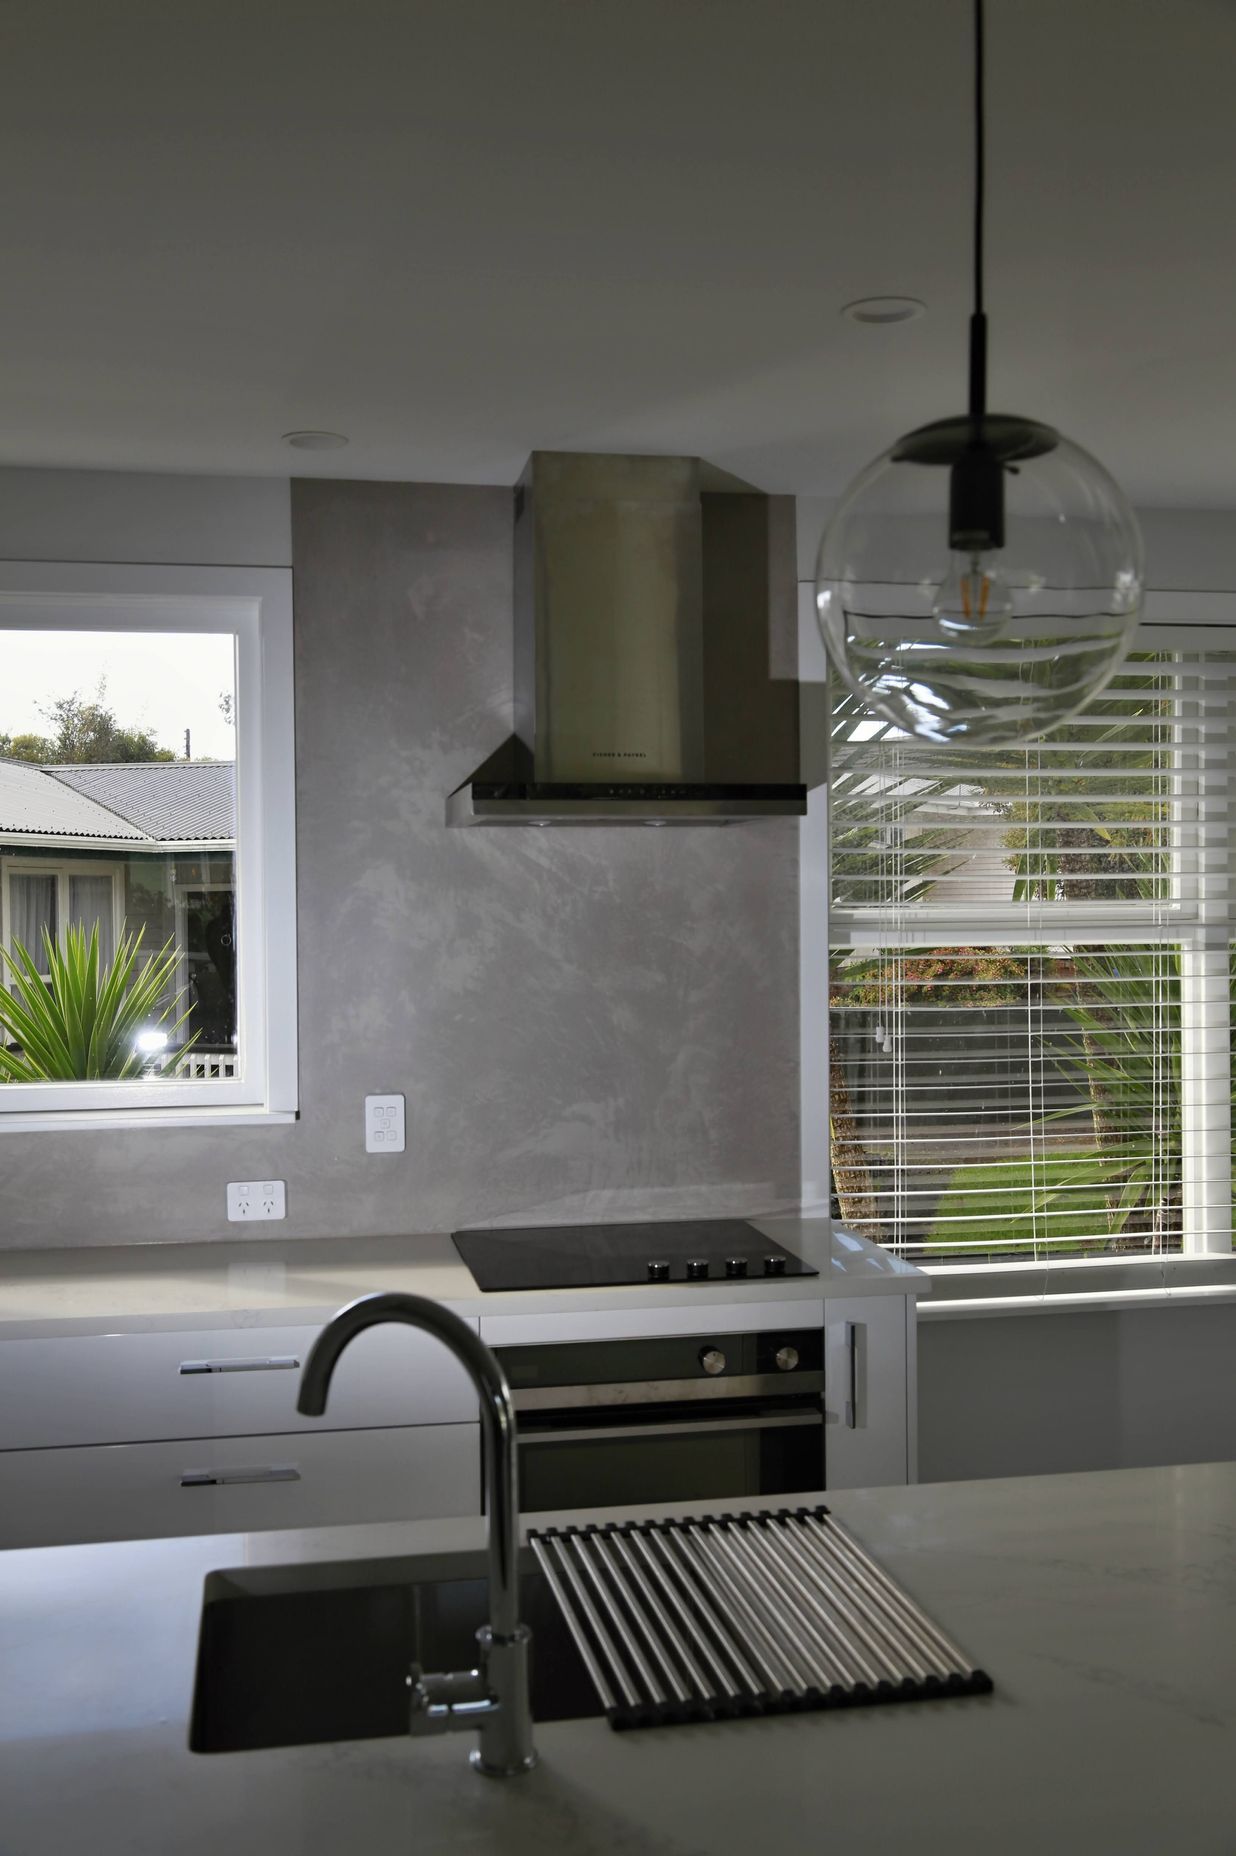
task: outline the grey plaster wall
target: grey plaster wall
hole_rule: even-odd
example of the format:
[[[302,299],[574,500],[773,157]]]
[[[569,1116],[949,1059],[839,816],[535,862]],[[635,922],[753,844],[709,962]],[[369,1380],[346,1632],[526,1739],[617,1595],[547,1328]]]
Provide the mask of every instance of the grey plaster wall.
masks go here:
[[[918,1342],[920,1479],[936,1481],[1218,1460],[1236,1457],[1236,1303],[1203,1306],[1084,1311],[920,1322]]]
[[[288,1181],[287,1235],[395,1234],[484,1220],[759,1209],[798,1197],[797,825],[785,820],[726,830],[445,832],[442,800],[510,730],[510,494],[504,490],[310,481],[293,485],[298,760],[301,1118],[297,1125],[246,1130],[0,1133],[0,1247],[236,1237],[224,1216],[224,1182],[258,1173]],[[409,1109],[408,1151],[402,1157],[364,1155],[361,1114],[365,1091],[404,1091]],[[210,482],[211,546],[224,546]],[[202,557],[188,523],[184,548]]]

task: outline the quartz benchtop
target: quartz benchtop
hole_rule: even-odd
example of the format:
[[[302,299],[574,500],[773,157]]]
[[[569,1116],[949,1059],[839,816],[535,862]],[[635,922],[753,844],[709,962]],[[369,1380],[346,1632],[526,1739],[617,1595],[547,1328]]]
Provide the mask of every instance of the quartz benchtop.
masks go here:
[[[442,1522],[0,1553],[0,1842],[4,1856],[57,1856],[80,1847],[102,1856],[409,1856],[749,1856],[771,1844],[788,1851],[844,1850],[850,1856],[997,1851],[1003,1856],[1229,1856],[1236,1844],[1236,1463],[847,1492],[822,1498],[996,1680],[992,1697],[614,1735],[601,1720],[540,1725],[538,1770],[513,1781],[483,1781],[468,1767],[469,1735],[417,1742],[401,1739],[212,1756],[188,1753],[186,1737],[202,1580],[213,1569],[479,1548],[480,1522]]]
[[[807,1301],[876,1294],[922,1295],[931,1289],[927,1275],[868,1241],[821,1218],[782,1216],[750,1222],[816,1266],[820,1275],[742,1283],[714,1282],[482,1293],[446,1233],[326,1240],[255,1239],[192,1244],[145,1244],[119,1247],[0,1252],[0,1339],[51,1337],[58,1334],[191,1329],[204,1326],[290,1325],[323,1321],[344,1303],[374,1290],[416,1293],[446,1303],[462,1315],[591,1314],[598,1312]]]

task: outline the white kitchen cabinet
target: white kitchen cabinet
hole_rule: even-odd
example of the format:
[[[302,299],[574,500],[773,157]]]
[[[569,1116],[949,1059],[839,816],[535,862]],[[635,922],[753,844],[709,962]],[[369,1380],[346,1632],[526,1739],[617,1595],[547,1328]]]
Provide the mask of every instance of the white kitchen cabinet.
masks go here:
[[[829,1490],[906,1483],[916,1480],[916,1310],[912,1296],[884,1295],[830,1301],[825,1304],[824,1339],[826,1427],[825,1434],[826,1486]]]
[[[0,1452],[0,1548],[334,1525],[479,1514],[481,1471],[479,1422],[361,1430]]]
[[[327,1410],[321,1419],[303,1419],[295,1409],[301,1366],[321,1326],[237,1327],[0,1342],[0,1450],[335,1429],[466,1422],[476,1419],[478,1398],[465,1371],[439,1340],[409,1327],[389,1324],[361,1333],[345,1352],[333,1376]]]
[[[481,1481],[477,1394],[464,1370],[440,1341],[406,1326],[380,1326],[359,1335],[338,1363],[322,1419],[302,1418],[295,1408],[302,1365],[321,1327],[317,1325],[225,1327],[0,1341],[0,1548],[480,1513]]]

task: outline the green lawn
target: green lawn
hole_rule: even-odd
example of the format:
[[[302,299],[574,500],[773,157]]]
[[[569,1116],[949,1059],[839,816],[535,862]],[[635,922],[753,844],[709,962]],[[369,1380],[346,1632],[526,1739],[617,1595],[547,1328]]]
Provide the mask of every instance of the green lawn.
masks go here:
[[[1032,1206],[1037,1202],[1041,1207],[1044,1194],[1069,1183],[1080,1170],[1063,1155],[1032,1165],[1028,1162],[981,1164],[958,1168],[939,1204],[929,1241],[943,1247],[965,1242],[996,1248],[1032,1246],[1035,1234]],[[1050,1218],[1039,1217],[1038,1238],[1105,1240],[1107,1203],[1102,1187],[1089,1182],[1050,1204]],[[1095,1244],[1055,1242],[1050,1247],[1052,1255],[1083,1254]],[[945,1222],[951,1218],[968,1216],[971,1221],[959,1225]]]

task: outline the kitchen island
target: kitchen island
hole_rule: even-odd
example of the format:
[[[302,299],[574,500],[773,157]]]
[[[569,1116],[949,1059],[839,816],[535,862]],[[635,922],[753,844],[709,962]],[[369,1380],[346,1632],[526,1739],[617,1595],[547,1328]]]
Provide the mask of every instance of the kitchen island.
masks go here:
[[[832,1509],[996,1681],[994,1696],[618,1734],[596,1719],[539,1726],[540,1767],[525,1778],[488,1782],[468,1768],[469,1735],[425,1741],[381,1740],[230,1755],[195,1756],[185,1745],[203,1578],[227,1567],[477,1551],[483,1524],[459,1521],[69,1547],[0,1553],[0,1849],[4,1856],[56,1856],[83,1847],[100,1856],[378,1856],[706,1856],[786,1851],[1061,1853],[1100,1856],[1232,1856],[1236,1836],[1236,1463],[862,1491],[828,1497]]]

